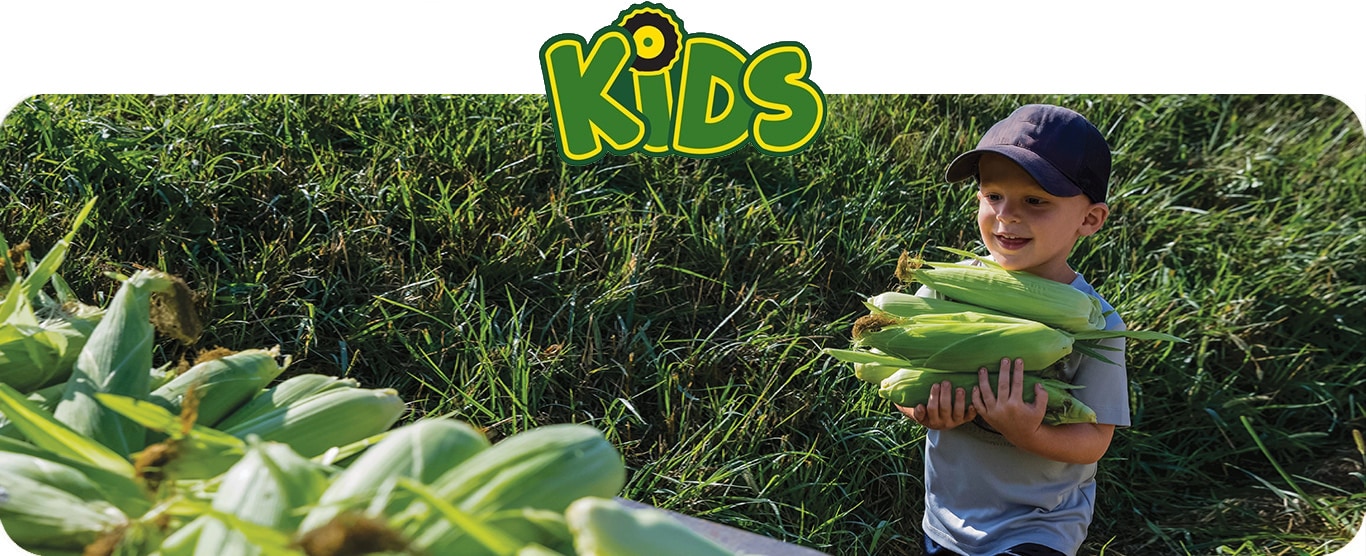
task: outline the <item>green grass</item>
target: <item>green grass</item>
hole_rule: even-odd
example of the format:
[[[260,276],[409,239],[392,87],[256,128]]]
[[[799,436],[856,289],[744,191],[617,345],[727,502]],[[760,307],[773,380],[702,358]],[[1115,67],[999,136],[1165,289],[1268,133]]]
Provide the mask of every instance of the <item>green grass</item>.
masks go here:
[[[943,184],[942,169],[992,123],[1023,102],[1052,101],[1081,110],[1106,133],[1116,153],[1110,221],[1100,234],[1081,243],[1072,261],[1135,327],[1177,334],[1189,344],[1132,343],[1129,356],[1134,426],[1119,433],[1101,465],[1097,513],[1084,554],[1325,554],[1343,545],[1366,514],[1366,455],[1357,452],[1350,431],[1366,429],[1366,187],[1366,141],[1360,121],[1343,105],[1323,96],[1127,96],[830,96],[828,125],[810,150],[787,159],[762,156],[749,149],[714,160],[615,155],[581,168],[561,164],[541,96],[267,96],[44,96],[26,100],[0,126],[0,231],[44,253],[90,195],[100,199],[61,273],[83,299],[104,304],[117,286],[102,272],[150,265],[176,273],[204,295],[209,325],[200,347],[281,347],[296,358],[291,370],[354,376],[369,385],[397,387],[412,404],[411,418],[452,413],[499,436],[554,421],[600,426],[621,449],[631,472],[625,496],[838,554],[918,554],[923,432],[819,350],[844,346],[863,297],[898,287],[891,273],[902,249],[976,246],[971,187]],[[158,360],[180,356],[167,342]]]

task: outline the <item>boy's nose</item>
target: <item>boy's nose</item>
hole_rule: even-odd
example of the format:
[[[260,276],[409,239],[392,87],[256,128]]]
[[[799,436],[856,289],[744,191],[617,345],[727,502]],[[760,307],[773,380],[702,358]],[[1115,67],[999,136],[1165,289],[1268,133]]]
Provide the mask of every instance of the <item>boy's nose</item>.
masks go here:
[[[1007,203],[1001,206],[997,211],[996,216],[997,219],[1003,222],[1019,222],[1018,211]]]

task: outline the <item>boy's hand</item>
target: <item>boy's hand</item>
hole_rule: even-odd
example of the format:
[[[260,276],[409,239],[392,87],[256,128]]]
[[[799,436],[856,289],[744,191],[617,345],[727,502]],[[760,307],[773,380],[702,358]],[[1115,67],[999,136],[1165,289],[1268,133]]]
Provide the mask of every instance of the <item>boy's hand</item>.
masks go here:
[[[979,412],[966,398],[966,391],[959,387],[955,393],[949,380],[932,386],[927,402],[911,408],[897,405],[899,411],[927,428],[938,430],[951,429],[973,420]]]
[[[988,424],[1016,445],[1020,445],[1020,440],[1031,436],[1041,429],[1049,395],[1041,385],[1035,385],[1034,402],[1030,404],[1023,401],[1024,364],[1022,359],[1014,359],[1013,370],[1010,359],[1002,359],[994,394],[988,379],[988,370],[984,367],[979,370],[979,386],[974,388],[972,405]]]

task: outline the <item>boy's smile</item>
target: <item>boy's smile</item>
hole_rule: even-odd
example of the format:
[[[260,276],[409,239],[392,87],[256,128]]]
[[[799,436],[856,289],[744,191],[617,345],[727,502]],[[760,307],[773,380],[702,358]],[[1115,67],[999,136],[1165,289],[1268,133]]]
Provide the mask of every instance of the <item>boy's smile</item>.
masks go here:
[[[983,154],[978,162],[979,190],[978,222],[982,239],[994,259],[1008,270],[1020,270],[1068,284],[1076,277],[1066,262],[1077,239],[1095,233],[1108,215],[1108,207],[1103,203],[1093,203],[1085,196],[1058,197],[1047,192],[1020,166],[1004,156],[989,152]]]

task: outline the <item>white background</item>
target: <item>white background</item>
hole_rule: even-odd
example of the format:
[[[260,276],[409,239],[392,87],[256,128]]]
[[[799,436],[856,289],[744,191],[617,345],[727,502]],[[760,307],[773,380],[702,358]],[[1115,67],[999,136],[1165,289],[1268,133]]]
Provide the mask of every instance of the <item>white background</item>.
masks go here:
[[[811,79],[826,93],[1299,93],[1331,95],[1352,107],[1359,116],[1366,110],[1366,10],[1360,2],[1298,1],[1269,8],[1267,3],[1199,0],[1130,2],[1055,1],[863,2],[697,1],[664,1],[683,21],[687,31],[720,34],[751,52],[774,41],[792,40],[804,43],[813,57]],[[43,93],[544,93],[537,56],[542,42],[556,34],[568,32],[590,37],[632,2],[499,1],[487,3],[394,1],[389,2],[240,0],[217,6],[179,0],[113,2],[55,1],[0,8],[0,112],[6,113],[24,98]]]

